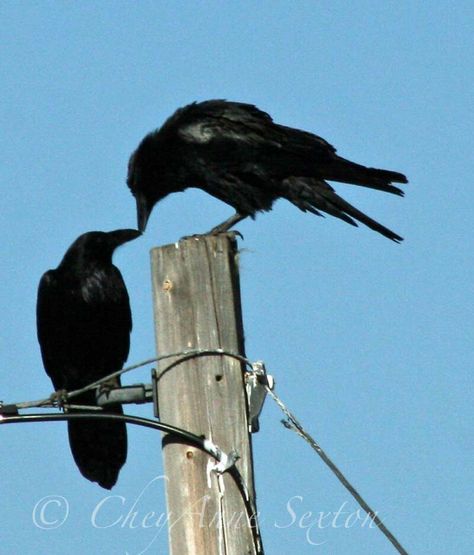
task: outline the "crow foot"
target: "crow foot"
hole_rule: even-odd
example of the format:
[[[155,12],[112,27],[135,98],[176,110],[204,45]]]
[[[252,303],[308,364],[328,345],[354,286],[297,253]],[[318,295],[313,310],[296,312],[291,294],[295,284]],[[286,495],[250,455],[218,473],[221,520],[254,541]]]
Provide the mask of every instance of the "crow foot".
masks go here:
[[[237,230],[231,230],[229,231],[225,230],[223,231],[216,228],[206,233],[200,234],[195,234],[181,237],[180,240],[181,241],[192,239],[196,239],[197,240],[202,237],[209,236],[214,236],[222,234],[228,234],[240,237],[243,241],[244,239],[242,233]]]

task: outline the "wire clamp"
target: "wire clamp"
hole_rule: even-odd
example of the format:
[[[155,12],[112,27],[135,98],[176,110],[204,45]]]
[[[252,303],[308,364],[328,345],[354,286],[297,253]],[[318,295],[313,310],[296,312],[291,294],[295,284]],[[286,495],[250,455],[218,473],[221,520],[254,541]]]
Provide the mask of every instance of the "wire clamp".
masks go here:
[[[228,454],[223,451],[214,443],[208,439],[204,439],[203,442],[204,449],[215,458],[218,462],[214,464],[210,470],[219,474],[222,474],[227,471],[234,466],[236,462],[240,457],[236,450],[231,450]]]
[[[67,413],[69,406],[69,402],[68,393],[66,389],[61,389],[54,392],[50,395],[49,400],[52,406],[61,410]]]

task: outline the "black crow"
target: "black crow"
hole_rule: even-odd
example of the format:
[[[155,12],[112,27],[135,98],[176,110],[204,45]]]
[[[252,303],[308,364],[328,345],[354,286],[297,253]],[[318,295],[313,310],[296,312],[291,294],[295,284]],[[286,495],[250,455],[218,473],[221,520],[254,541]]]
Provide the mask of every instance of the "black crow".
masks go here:
[[[144,231],[153,206],[170,193],[183,191],[189,186],[201,189],[235,208],[237,213],[210,232],[226,231],[236,223],[249,216],[254,217],[258,211],[269,211],[277,198],[285,198],[302,210],[321,215],[321,211],[337,217],[353,225],[357,225],[355,219],[398,243],[401,237],[367,216],[337,195],[326,180],[355,184],[403,196],[403,192],[391,182],[407,183],[406,176],[396,172],[364,167],[338,156],[335,149],[322,138],[308,132],[276,124],[269,115],[252,105],[221,100],[210,100],[183,107],[168,119],[161,128],[147,135],[130,158],[127,183],[136,199],[139,230]]]
[[[77,238],[67,251],[58,267],[45,273],[39,284],[37,304],[37,331],[44,367],[52,382],[56,391],[79,389],[121,368],[128,357],[132,322],[128,293],[120,272],[112,262],[113,251],[122,244],[138,237],[141,233],[135,230],[125,229],[106,233],[95,231],[84,234]],[[74,459],[83,476],[107,489],[111,489],[116,482],[127,455],[127,437],[125,423],[109,420],[86,421],[68,421],[69,442]],[[71,399],[72,404],[85,405],[96,405],[95,391],[91,390]],[[106,410],[117,414],[123,414],[121,405],[114,405]],[[117,379],[108,386],[119,386],[121,379]]]

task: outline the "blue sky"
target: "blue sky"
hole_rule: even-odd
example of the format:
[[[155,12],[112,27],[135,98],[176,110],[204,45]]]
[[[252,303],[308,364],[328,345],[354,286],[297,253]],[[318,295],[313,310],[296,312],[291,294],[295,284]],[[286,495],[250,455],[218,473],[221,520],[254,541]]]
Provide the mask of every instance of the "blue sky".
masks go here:
[[[468,473],[473,450],[467,439],[473,404],[469,396],[473,338],[472,182],[473,170],[473,5],[469,2],[333,2],[32,2],[1,2],[0,65],[2,88],[0,170],[3,195],[0,334],[1,348],[0,399],[10,402],[45,397],[52,387],[42,367],[35,326],[36,287],[42,272],[57,265],[69,244],[82,232],[135,226],[135,204],[124,182],[128,157],[145,133],[156,127],[178,107],[196,99],[223,98],[255,103],[281,123],[315,132],[336,146],[341,155],[369,165],[401,171],[411,179],[404,199],[338,183],[337,192],[407,240],[399,246],[363,227],[356,229],[332,218],[316,218],[281,200],[272,212],[241,223],[241,279],[247,356],[264,360],[277,381],[278,392],[411,553],[470,553],[473,545],[466,528],[472,504]],[[5,426],[1,428],[3,479],[0,487],[5,509],[0,520],[1,552],[137,554],[167,551],[166,530],[131,526],[124,516],[134,506],[140,515],[166,512],[161,469],[160,434],[139,427],[129,428],[129,457],[112,495],[82,478],[71,460],[64,423]],[[280,425],[280,411],[268,400],[254,444],[256,483],[265,549],[271,554],[392,554],[393,548],[378,530],[333,521],[338,510],[354,515],[359,507],[307,445]],[[149,249],[207,229],[231,215],[233,209],[195,189],[166,199],[154,211],[144,237],[120,249],[115,258],[129,287],[134,321],[129,364],[154,356]],[[47,496],[57,496],[63,505],[48,505],[47,520],[64,519],[63,525],[47,530],[38,527],[38,508]],[[126,383],[149,381],[149,369],[127,376]],[[129,409],[137,415],[151,416],[150,406]],[[317,526],[320,515],[333,515],[329,525]]]

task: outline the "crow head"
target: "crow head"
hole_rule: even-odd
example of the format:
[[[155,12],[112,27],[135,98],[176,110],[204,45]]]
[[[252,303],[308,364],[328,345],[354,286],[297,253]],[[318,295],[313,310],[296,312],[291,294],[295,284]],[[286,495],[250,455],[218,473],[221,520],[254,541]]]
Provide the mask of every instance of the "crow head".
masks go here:
[[[140,236],[141,232],[134,229],[121,229],[109,232],[93,231],[82,234],[76,239],[66,252],[60,266],[64,268],[84,268],[91,265],[98,266],[108,265],[112,264],[112,257],[115,250],[119,246]]]

